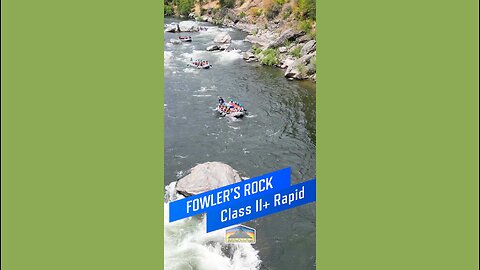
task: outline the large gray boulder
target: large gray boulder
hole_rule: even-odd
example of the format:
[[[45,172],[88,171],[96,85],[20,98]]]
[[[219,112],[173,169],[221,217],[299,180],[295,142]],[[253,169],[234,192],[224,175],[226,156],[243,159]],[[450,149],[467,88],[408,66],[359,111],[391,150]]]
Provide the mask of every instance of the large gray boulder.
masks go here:
[[[306,69],[306,74],[310,76],[316,74],[316,67],[315,62],[314,64],[311,60],[310,63],[306,66],[307,70]]]
[[[304,35],[299,37],[294,41],[299,44],[305,43],[313,39],[312,38],[312,37],[308,35]]]
[[[293,66],[293,65],[295,61],[295,59],[289,57],[287,58],[283,61],[281,66],[279,66],[283,69]]]
[[[195,32],[199,31],[199,26],[197,22],[193,21],[181,21],[178,26],[179,26],[179,30],[182,32]]]
[[[235,25],[235,23],[231,20],[226,18],[226,20],[225,18],[221,24],[223,24],[225,26],[232,27],[232,29]]]
[[[316,53],[312,53],[301,57],[289,65],[286,70],[284,76],[287,78],[292,78],[300,80],[307,79],[309,75],[311,75],[315,74],[315,67],[314,63],[311,63],[311,59],[316,55]]]
[[[300,71],[301,65],[297,63],[294,63],[295,65],[288,66],[288,67],[285,73],[285,77],[289,79],[300,79],[298,80],[305,79],[302,77],[304,77],[301,70]]]
[[[223,44],[219,46],[219,50],[224,51],[225,51],[229,50],[230,46],[230,44]]]
[[[167,24],[169,25],[165,25],[165,32],[175,32],[179,31],[178,25],[176,24]]]
[[[247,61],[247,62],[254,61],[256,60],[256,56],[251,52],[248,51],[243,54],[243,59]]]
[[[310,40],[304,45],[303,46],[301,50],[301,55],[303,56],[315,52],[316,48],[316,41],[314,40]]]
[[[214,39],[214,42],[219,43],[230,43],[232,39],[230,35],[226,32],[221,32],[223,33],[219,33]]]
[[[292,41],[301,36],[305,35],[305,32],[301,31],[296,31],[292,29],[288,29],[283,32],[280,35],[277,39],[272,42],[268,44],[268,48],[276,48],[282,46],[283,46],[286,41]]]
[[[199,164],[192,168],[189,174],[178,181],[176,185],[176,191],[185,196],[189,196],[194,195],[211,190],[224,186],[242,181],[242,180],[237,171],[228,165],[220,162],[207,162],[205,163]]]
[[[248,35],[245,39],[245,41],[249,42],[253,44],[258,45],[261,47],[267,47],[270,41],[262,37],[252,35]]]

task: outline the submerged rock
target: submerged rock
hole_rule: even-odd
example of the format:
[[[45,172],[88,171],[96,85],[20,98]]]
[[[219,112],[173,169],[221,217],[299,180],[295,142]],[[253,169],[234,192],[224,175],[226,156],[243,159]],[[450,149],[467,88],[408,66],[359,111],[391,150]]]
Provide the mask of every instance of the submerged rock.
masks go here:
[[[194,195],[211,190],[224,186],[242,181],[242,180],[238,172],[228,165],[220,162],[207,162],[205,163],[199,164],[192,168],[189,174],[178,181],[176,185],[176,191],[185,196],[189,196]]]

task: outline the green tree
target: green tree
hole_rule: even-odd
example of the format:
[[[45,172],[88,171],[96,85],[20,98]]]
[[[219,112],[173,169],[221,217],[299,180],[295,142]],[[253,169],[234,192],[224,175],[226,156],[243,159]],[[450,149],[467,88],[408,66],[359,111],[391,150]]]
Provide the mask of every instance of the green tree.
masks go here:
[[[190,14],[194,6],[194,4],[195,0],[178,0],[177,6],[179,15],[184,15],[186,16]]]
[[[164,15],[166,16],[170,16],[174,15],[174,10],[172,6],[170,5],[165,5],[164,8]]]

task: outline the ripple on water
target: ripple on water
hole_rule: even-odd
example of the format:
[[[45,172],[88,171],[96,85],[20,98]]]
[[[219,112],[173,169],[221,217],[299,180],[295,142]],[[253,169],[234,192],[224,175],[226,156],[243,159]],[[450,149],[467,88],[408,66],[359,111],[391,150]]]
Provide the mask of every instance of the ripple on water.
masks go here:
[[[308,82],[290,82],[283,77],[284,70],[262,66],[257,63],[244,63],[241,52],[206,52],[205,48],[213,42],[213,38],[220,32],[228,31],[232,38],[232,46],[245,52],[252,45],[241,40],[247,35],[233,29],[221,28],[208,24],[201,24],[209,27],[208,31],[192,33],[193,41],[191,45],[179,45],[168,49],[164,56],[166,60],[164,96],[169,109],[165,111],[165,182],[169,183],[177,179],[177,173],[187,171],[196,164],[208,161],[223,161],[238,170],[254,176],[287,167],[292,167],[292,182],[304,181],[315,177],[315,95],[314,86],[309,86]],[[286,211],[281,214],[263,218],[254,223],[255,228],[262,233],[255,247],[260,253],[254,256],[247,252],[238,254],[257,262],[262,259],[263,269],[288,270],[292,269],[313,270],[315,266],[315,237],[299,240],[298,235],[311,235],[315,233],[315,225],[310,222],[314,217],[314,211],[306,217],[297,211]],[[166,261],[174,261],[167,269],[190,268],[203,269],[196,261],[189,261],[187,266],[180,258],[206,255],[203,251],[214,251],[215,247],[203,238],[205,234],[201,219],[193,223],[181,224],[177,227],[166,228],[165,239],[173,241],[165,245],[171,248],[172,253],[165,255]],[[249,111],[245,118],[239,119],[220,116],[213,111],[217,103],[217,95],[226,98],[232,97],[244,104]],[[206,265],[204,269],[256,269],[257,265],[243,264],[244,268],[235,267],[232,257],[222,258],[224,255],[208,253],[208,256],[215,256],[223,261]],[[206,59],[214,65],[210,70],[185,69],[191,58]],[[174,234],[182,230],[187,238],[175,238]],[[295,220],[300,226],[295,225],[294,234],[288,220]],[[176,38],[177,34],[165,33],[165,39]],[[313,205],[307,207],[308,211],[316,209]],[[223,241],[212,237],[211,242]],[[185,251],[194,245],[196,250]],[[252,247],[251,252],[258,252]]]

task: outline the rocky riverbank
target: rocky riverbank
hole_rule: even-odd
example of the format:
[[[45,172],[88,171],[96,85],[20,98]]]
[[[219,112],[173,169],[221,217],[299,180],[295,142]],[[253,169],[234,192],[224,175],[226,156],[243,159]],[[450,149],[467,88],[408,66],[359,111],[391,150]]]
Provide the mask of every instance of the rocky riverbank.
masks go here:
[[[316,80],[316,57],[315,22],[313,22],[313,31],[307,32],[298,28],[299,22],[291,18],[284,20],[278,18],[270,21],[263,17],[245,16],[243,10],[239,15],[237,10],[226,8],[222,8],[215,11],[211,9],[205,11],[205,14],[201,16],[192,13],[188,16],[193,20],[200,21],[234,28],[248,33],[249,35],[244,40],[252,44],[252,48],[243,55],[244,60],[248,62],[258,62],[264,65],[275,66],[285,70],[284,76],[288,79],[293,80],[293,79],[302,80],[307,79]],[[198,31],[203,30],[192,21],[185,21],[176,26],[167,26],[165,30],[171,32]],[[230,41],[227,34],[221,37],[217,37],[215,41],[217,44],[206,49],[210,51],[231,49],[229,45]]]
[[[249,22],[248,19],[242,18],[231,9],[221,9],[213,15],[209,14],[200,17],[196,17],[197,20],[208,22],[238,29],[249,33],[245,40],[253,44],[252,49],[244,53],[244,59],[249,62],[256,61],[266,65],[272,65],[284,69],[286,78],[302,80],[307,79],[316,80],[316,43],[315,39],[304,31],[295,29],[291,26],[293,25],[279,19],[261,24]]]

